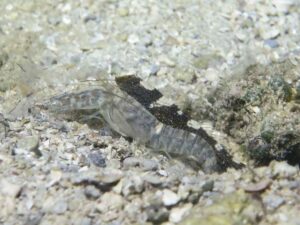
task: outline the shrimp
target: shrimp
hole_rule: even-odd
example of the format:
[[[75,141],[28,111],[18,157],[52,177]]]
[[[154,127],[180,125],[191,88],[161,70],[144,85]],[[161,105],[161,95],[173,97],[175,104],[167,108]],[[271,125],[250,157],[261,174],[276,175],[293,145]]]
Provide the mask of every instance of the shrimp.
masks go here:
[[[158,151],[162,151],[172,155],[177,155],[186,158],[195,160],[204,172],[208,172],[221,171],[222,167],[217,149],[214,142],[211,142],[205,137],[187,130],[179,129],[163,123],[158,120],[150,111],[134,98],[123,91],[116,85],[112,88],[108,85],[104,85],[103,87],[59,95],[53,97],[43,104],[48,110],[57,113],[62,113],[77,110],[96,110],[104,120],[111,128],[122,136],[129,137],[151,149]]]

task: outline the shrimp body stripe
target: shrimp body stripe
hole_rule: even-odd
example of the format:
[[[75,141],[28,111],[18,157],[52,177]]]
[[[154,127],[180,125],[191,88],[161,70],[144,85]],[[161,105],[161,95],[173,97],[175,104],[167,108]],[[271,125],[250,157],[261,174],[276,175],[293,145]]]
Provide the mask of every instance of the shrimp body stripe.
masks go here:
[[[213,147],[203,138],[190,132],[184,130],[178,129],[172,127],[167,125],[163,125],[159,132],[153,134],[149,143],[148,144],[150,148],[159,150],[163,150],[167,152],[189,157],[194,159],[201,165],[204,170],[209,171],[217,169],[217,162],[215,153]]]
[[[106,90],[102,88],[96,88],[96,89],[81,91],[82,92],[65,93],[60,95],[56,95],[51,98],[50,99],[50,100],[46,102],[50,107],[49,109],[54,112],[60,113],[61,112],[65,111],[91,109],[99,109],[106,102],[110,103],[109,102],[109,100],[113,97],[119,98],[124,100],[128,102],[128,104],[132,104],[132,102],[127,100],[122,94],[118,94],[112,91]],[[86,102],[85,99],[89,99]],[[90,99],[88,98],[93,97]]]

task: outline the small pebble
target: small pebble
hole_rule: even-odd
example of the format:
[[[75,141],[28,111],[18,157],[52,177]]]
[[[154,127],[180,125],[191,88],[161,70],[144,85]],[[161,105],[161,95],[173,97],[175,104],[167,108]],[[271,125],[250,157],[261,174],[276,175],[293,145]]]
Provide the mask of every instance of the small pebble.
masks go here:
[[[84,193],[85,194],[87,198],[92,199],[98,199],[96,198],[100,197],[101,193],[96,187],[92,185],[88,185],[86,188],[85,186]]]
[[[150,71],[149,75],[153,76],[156,75],[157,75],[158,71],[159,73],[160,67],[157,65],[153,65],[150,67]]]
[[[42,213],[37,213],[33,214],[30,214],[28,215],[26,220],[24,224],[29,225],[38,225],[40,224],[43,217]]]
[[[139,37],[135,34],[130,34],[128,37],[127,41],[131,44],[135,44],[139,42],[140,41]]]
[[[177,194],[170,190],[166,189],[164,189],[163,192],[162,200],[164,205],[167,206],[171,206],[175,205],[180,201],[180,197]]]
[[[5,196],[17,197],[20,193],[22,189],[22,186],[17,184],[12,183],[5,179],[2,179],[0,182],[0,193],[1,193]]]
[[[212,180],[208,180],[210,181],[206,181],[202,186],[202,191],[204,192],[208,191],[212,191],[214,187],[214,181]]]
[[[97,18],[97,16],[93,15],[87,15],[84,19],[84,23],[88,23],[90,21],[95,21]]]
[[[144,181],[146,181],[146,182],[151,184],[155,186],[159,185],[163,183],[164,179],[163,179],[160,177],[156,175],[147,174],[143,176]]]
[[[192,207],[193,205],[190,203],[187,204],[182,207],[180,207],[172,208],[170,213],[169,220],[171,222],[175,223],[179,223],[188,213]]]
[[[29,152],[30,151],[34,152],[37,156],[41,156],[42,154],[39,150],[38,148],[39,144],[39,137],[35,136],[26,136],[28,137],[24,137],[18,140],[17,145],[17,149],[15,150],[16,152],[27,151]]]
[[[261,37],[265,40],[274,39],[280,35],[280,30],[274,27],[265,27],[261,29],[260,32]]]
[[[263,197],[263,201],[267,208],[268,209],[270,210],[274,210],[284,203],[285,201],[283,197],[273,194],[269,194],[269,195]]]
[[[132,194],[139,193],[141,193],[144,189],[144,182],[142,178],[138,176],[131,176],[129,177],[125,177],[127,178],[123,179],[122,193],[124,196],[128,196]]]
[[[265,45],[270,47],[271,48],[275,48],[279,47],[279,44],[277,40],[271,39],[266,39],[268,40],[264,40],[264,43]]]
[[[159,208],[150,206],[145,209],[145,211],[147,215],[147,221],[153,222],[155,224],[161,224],[163,222],[167,221],[169,217],[169,211],[165,208]]]
[[[170,67],[175,67],[176,65],[174,61],[169,58],[169,57],[165,55],[161,55],[159,58],[159,60],[161,63],[166,65]]]
[[[104,170],[106,169],[104,169],[97,171],[98,170],[94,171],[92,170],[81,172],[80,173],[73,176],[71,180],[73,181],[71,182],[75,184],[88,183],[97,183],[101,186],[102,185],[108,184],[108,185],[117,183],[123,176],[123,175],[122,171],[109,168],[111,169]]]
[[[58,170],[51,170],[49,179],[50,179],[49,183],[45,186],[50,187],[58,183],[61,179],[63,174],[62,175],[62,171]]]
[[[284,177],[289,178],[294,176],[299,172],[299,168],[297,166],[293,166],[289,165],[286,161],[279,162],[275,162],[274,160],[272,167],[273,167],[273,174],[275,175],[279,175],[280,177]]]
[[[101,212],[107,212],[111,210],[117,210],[122,208],[124,204],[124,199],[119,195],[111,192],[107,192],[102,195],[100,199],[100,203],[96,206],[97,210],[98,210]]]
[[[124,17],[128,16],[129,12],[130,11],[126,8],[119,8],[117,11],[119,16]]]
[[[158,169],[158,163],[155,161],[150,159],[146,159],[133,157],[127,157],[123,162],[123,166],[126,168],[134,167],[138,167],[144,171],[147,171],[154,170]]]
[[[62,214],[66,212],[68,208],[67,202],[63,200],[61,200],[57,202],[53,205],[52,212],[56,214]]]
[[[98,167],[102,167],[102,168],[106,167],[106,162],[105,158],[101,152],[99,151],[95,152],[92,152],[88,154],[88,157],[91,163]]]

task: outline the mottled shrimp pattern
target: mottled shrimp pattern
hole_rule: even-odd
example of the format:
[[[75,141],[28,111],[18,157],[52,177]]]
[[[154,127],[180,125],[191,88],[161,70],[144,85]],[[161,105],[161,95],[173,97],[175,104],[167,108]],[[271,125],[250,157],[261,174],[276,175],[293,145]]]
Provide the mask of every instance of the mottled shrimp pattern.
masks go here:
[[[74,93],[68,93],[53,97],[43,105],[49,110],[58,113],[63,113],[68,111],[89,109],[90,110],[97,110],[103,119],[108,123],[111,128],[123,136],[130,137],[140,143],[144,144],[151,149],[181,156],[185,158],[191,158],[195,160],[205,172],[211,172],[219,170],[215,148],[202,137],[191,132],[180,129],[174,128],[168,125],[163,124],[142,105],[133,98],[119,89],[116,84],[115,88],[107,87],[96,88]]]

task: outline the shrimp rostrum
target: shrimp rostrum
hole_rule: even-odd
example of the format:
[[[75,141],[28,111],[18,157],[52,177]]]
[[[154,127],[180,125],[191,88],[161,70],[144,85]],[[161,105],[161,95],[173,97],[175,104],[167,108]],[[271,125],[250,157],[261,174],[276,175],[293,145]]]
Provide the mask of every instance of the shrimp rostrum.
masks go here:
[[[122,136],[129,137],[138,142],[145,145],[151,149],[165,152],[171,155],[176,155],[196,161],[203,171],[207,172],[222,171],[228,166],[239,167],[240,165],[233,162],[226,151],[216,149],[216,143],[209,141],[206,137],[191,131],[173,127],[160,121],[145,107],[133,97],[124,92],[116,85],[105,84],[99,87],[82,91],[64,94],[53,97],[43,104],[48,110],[57,113],[62,113],[77,110],[96,110],[99,114],[110,127]]]

